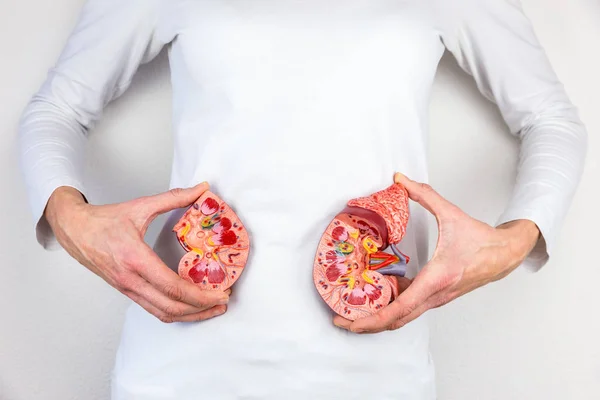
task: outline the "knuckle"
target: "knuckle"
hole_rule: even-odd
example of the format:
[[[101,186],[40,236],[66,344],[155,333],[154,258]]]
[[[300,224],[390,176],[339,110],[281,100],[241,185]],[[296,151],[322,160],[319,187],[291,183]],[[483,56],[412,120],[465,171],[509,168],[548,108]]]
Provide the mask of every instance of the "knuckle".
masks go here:
[[[124,214],[124,222],[128,222],[130,221],[136,223],[149,220],[154,214],[154,204],[156,200],[154,196],[146,196],[133,200],[129,206]]]
[[[199,321],[203,321],[210,318],[210,316],[205,314],[206,313],[198,313],[190,315],[186,318],[189,318],[189,321],[197,322]]]
[[[430,305],[429,309],[435,309],[440,307],[448,303],[450,301],[443,298],[434,302]]]
[[[401,321],[397,321],[393,323],[386,329],[391,330],[396,330],[400,328],[404,325]]]
[[[426,183],[419,183],[419,184],[421,191],[426,192],[433,192],[434,190],[432,186]]]
[[[181,307],[173,305],[167,305],[164,310],[164,313],[168,316],[173,318],[176,317],[181,317],[184,315],[184,311]]]
[[[431,309],[438,308],[448,303],[454,299],[456,297],[451,293],[445,293],[437,298],[433,299],[428,308]]]
[[[194,304],[196,307],[202,310],[205,310],[211,307],[211,306],[204,301],[199,301]]]
[[[413,313],[417,308],[417,304],[413,302],[406,304],[402,311],[402,316],[407,316]]]
[[[122,251],[118,256],[119,261],[120,259],[120,264],[128,270],[131,271],[137,271],[139,264],[139,257],[132,251]]]
[[[383,327],[389,325],[390,321],[390,315],[387,314],[389,313],[381,312],[376,314],[375,315],[376,321],[375,325],[379,327]]]
[[[176,197],[180,197],[182,195],[183,189],[181,188],[173,188],[169,190],[169,192],[172,196]]]
[[[114,277],[115,285],[119,290],[124,291],[132,291],[133,287],[132,280],[129,275],[130,274],[124,273],[119,273]]]
[[[184,295],[183,291],[179,286],[173,285],[170,284],[165,286],[163,291],[169,298],[177,301],[181,301],[184,299]]]

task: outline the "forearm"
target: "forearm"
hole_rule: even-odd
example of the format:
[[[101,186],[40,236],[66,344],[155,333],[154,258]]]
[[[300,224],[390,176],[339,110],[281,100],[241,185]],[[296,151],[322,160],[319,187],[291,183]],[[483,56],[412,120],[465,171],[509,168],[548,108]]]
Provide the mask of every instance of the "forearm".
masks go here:
[[[49,221],[46,220],[49,200],[54,195],[58,188],[67,186],[81,193],[85,193],[83,182],[84,158],[87,139],[84,128],[76,117],[75,112],[65,104],[60,105],[46,94],[34,97],[25,110],[20,122],[18,139],[20,164],[25,181],[38,242],[46,249],[54,249],[59,248],[50,228]]]
[[[531,267],[538,268],[544,264],[553,250],[557,236],[571,202],[582,173],[587,145],[587,133],[584,126],[578,118],[574,107],[563,104],[548,108],[544,114],[539,116],[524,129],[521,135],[520,158],[514,191],[506,209],[499,219],[499,224],[522,219],[529,220],[535,223],[541,232],[540,242],[528,260]]]

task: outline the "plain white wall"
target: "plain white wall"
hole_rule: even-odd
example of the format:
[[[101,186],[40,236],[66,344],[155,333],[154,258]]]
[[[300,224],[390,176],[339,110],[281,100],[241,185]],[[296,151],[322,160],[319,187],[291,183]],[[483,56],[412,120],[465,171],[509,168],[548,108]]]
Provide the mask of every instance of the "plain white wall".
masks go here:
[[[551,262],[537,275],[519,270],[509,277],[432,312],[433,320],[432,350],[437,366],[440,400],[553,399],[600,400],[600,322],[597,311],[600,268],[597,227],[600,222],[600,172],[598,162],[600,155],[600,102],[596,94],[600,86],[600,4],[595,0],[524,0],[525,8],[552,62],[590,132],[590,145],[586,172],[561,236],[560,246]],[[16,124],[24,105],[43,80],[48,68],[54,63],[74,23],[83,0],[0,0],[0,47],[3,51],[0,66],[0,167],[2,226],[0,233],[0,400],[97,400],[109,398],[109,376],[128,300],[67,256],[65,252],[44,252],[36,243],[15,153]],[[431,183],[444,195],[476,217],[493,224],[509,196],[517,155],[517,142],[509,136],[495,107],[480,96],[470,77],[461,71],[447,54],[442,61],[432,97],[430,148]],[[105,117],[91,136],[87,173],[91,201],[98,203],[120,201],[167,189],[171,160],[170,89],[167,60],[164,52],[156,61],[142,68],[130,90],[106,110]],[[156,234],[157,223],[148,235],[151,241]]]

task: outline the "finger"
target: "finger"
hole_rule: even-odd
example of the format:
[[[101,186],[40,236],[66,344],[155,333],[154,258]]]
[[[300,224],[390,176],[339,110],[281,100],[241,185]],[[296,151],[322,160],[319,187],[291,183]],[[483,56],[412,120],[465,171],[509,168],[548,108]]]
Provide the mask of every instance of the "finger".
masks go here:
[[[353,321],[347,319],[342,317],[339,315],[335,315],[333,319],[333,324],[338,327],[344,329],[349,330],[350,327]]]
[[[195,202],[205,191],[209,190],[209,185],[206,181],[189,188],[173,188],[166,192],[151,196],[144,197],[142,203],[147,207],[151,215],[158,215],[173,210],[173,209],[186,207]]]
[[[397,171],[394,176],[394,182],[401,184],[408,190],[409,198],[418,203],[425,208],[431,213],[436,216],[442,214],[448,207],[452,206],[452,204],[435,191],[430,185],[414,181]]]
[[[217,305],[227,304],[229,300],[229,296],[225,292],[217,291],[202,290],[197,286],[183,279],[173,271],[167,267],[151,248],[146,245],[146,265],[139,269],[139,274],[153,286],[166,295],[170,299],[186,303],[204,310]]]
[[[227,305],[219,305],[195,314],[186,315],[176,320],[175,322],[192,322],[203,321],[224,314],[227,310]]]
[[[355,320],[350,327],[351,331],[359,333],[374,333],[384,331],[395,322],[407,316],[427,302],[428,299],[438,291],[438,286],[436,283],[436,277],[430,273],[431,267],[428,269],[426,265],[409,286],[391,303],[375,314]]]
[[[410,322],[416,319],[422,315],[429,310],[436,308],[442,305],[447,303],[449,298],[452,299],[458,296],[454,296],[448,297],[447,292],[442,290],[437,293],[429,298],[426,303],[424,303],[408,315],[400,319],[392,324],[389,328],[391,330],[398,329],[404,326]],[[445,298],[445,302],[441,300]]]
[[[170,317],[177,318],[192,314],[196,314],[205,310],[205,309],[183,302],[174,300],[170,298],[164,293],[160,291],[144,279],[139,277],[140,282],[136,283],[135,290],[136,293],[155,307]]]
[[[148,312],[163,322],[167,323],[176,322],[192,322],[205,320],[221,315],[226,312],[228,306],[222,305],[216,306],[210,309],[177,317],[166,314],[141,296],[135,293],[129,293],[126,295]]]
[[[156,307],[140,295],[134,292],[124,291],[122,292],[133,301],[139,305],[145,310],[152,315],[159,319],[163,320],[164,316],[163,317],[163,312]]]
[[[395,330],[400,328],[419,317],[427,311],[432,308],[428,303],[430,302],[420,305],[415,311],[414,311],[408,315],[392,323],[388,328],[388,330]]]

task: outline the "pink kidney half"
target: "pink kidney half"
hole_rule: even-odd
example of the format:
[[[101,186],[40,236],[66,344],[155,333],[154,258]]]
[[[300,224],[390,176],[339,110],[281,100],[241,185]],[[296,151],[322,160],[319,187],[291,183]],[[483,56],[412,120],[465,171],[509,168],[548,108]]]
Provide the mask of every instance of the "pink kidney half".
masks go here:
[[[180,244],[188,252],[179,260],[178,272],[181,277],[197,285],[203,289],[225,291],[237,281],[245,268],[249,254],[250,244],[248,233],[242,222],[232,209],[222,200],[212,192],[206,191],[182,216],[173,229]]]
[[[400,242],[405,234],[409,216],[408,193],[402,185],[396,183],[391,186],[370,196],[349,200],[346,208],[331,221],[320,239],[314,260],[313,273],[314,284],[319,294],[333,311],[347,319],[352,320],[373,314],[388,304],[398,295],[399,288],[396,276],[404,276],[410,259],[396,248],[396,244]],[[392,252],[384,252],[389,247]]]

